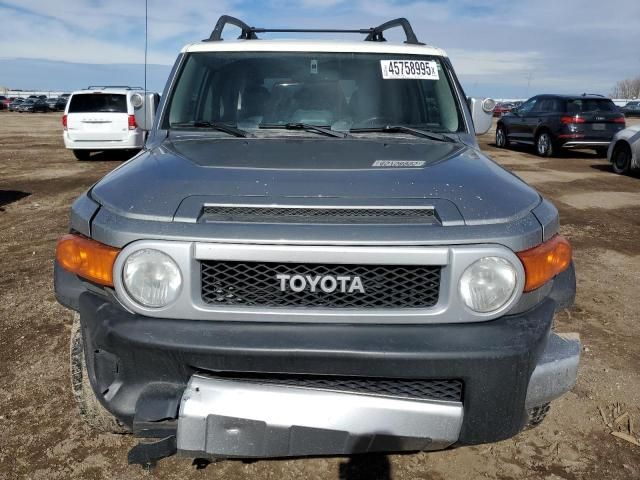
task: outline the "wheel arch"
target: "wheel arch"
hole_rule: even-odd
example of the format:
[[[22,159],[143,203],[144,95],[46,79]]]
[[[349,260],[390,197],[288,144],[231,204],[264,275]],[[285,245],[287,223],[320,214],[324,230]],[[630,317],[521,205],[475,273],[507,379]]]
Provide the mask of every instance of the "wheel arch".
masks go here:
[[[538,138],[538,137],[541,133],[545,132],[549,133],[553,142],[557,141],[556,140],[556,136],[553,133],[552,129],[546,124],[542,124],[538,126],[537,127],[534,133],[534,140]]]
[[[640,168],[640,158],[635,153],[631,145],[626,138],[619,138],[614,144],[611,150],[611,158],[608,159],[609,163],[613,163],[615,151],[620,148],[624,148],[628,149],[631,154],[631,158],[630,167],[632,169],[636,169]]]

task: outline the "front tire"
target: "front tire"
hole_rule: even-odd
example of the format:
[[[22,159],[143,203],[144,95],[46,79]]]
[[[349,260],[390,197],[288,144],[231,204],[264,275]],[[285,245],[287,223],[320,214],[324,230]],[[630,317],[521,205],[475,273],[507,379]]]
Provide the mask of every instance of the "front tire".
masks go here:
[[[546,131],[543,131],[537,136],[535,144],[536,152],[539,156],[544,157],[549,157],[553,156],[554,152],[553,140],[550,133]]]
[[[86,161],[90,159],[90,156],[91,152],[87,150],[73,150],[73,153],[75,157],[78,161]]]
[[[94,430],[100,433],[117,433],[121,434],[130,432],[112,415],[105,409],[96,397],[90,384],[84,352],[84,345],[79,314],[74,311],[70,343],[70,372],[73,396],[81,416],[86,423]]]
[[[612,156],[612,163],[613,171],[618,174],[625,175],[629,173],[631,169],[631,151],[629,147],[625,144],[621,144],[616,146]]]
[[[495,143],[498,148],[505,148],[509,146],[509,142],[505,128],[501,125],[498,125],[497,129],[496,127]]]

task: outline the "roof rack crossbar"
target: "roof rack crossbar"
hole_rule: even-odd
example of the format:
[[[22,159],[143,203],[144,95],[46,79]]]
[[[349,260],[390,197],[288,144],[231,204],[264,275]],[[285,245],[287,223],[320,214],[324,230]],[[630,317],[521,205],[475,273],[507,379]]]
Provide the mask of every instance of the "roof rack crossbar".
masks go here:
[[[136,87],[117,85],[92,85],[87,87],[87,90],[94,90],[115,89],[137,90],[143,90],[143,88],[141,87]]]
[[[406,37],[405,44],[424,45],[423,43],[419,42],[409,22],[406,18],[400,18],[392,20],[382,24],[377,27],[362,29],[314,29],[262,28],[252,27],[237,18],[223,14],[218,20],[209,38],[203,41],[222,41],[222,33],[226,25],[233,25],[241,29],[241,33],[238,39],[250,40],[254,40],[258,39],[256,33],[351,33],[367,35],[364,41],[373,41],[382,42],[386,41],[383,35],[385,31],[395,27],[402,27]]]
[[[371,29],[369,34],[365,39],[365,41],[387,41],[382,34],[387,30],[397,27],[402,27],[406,37],[406,44],[424,45],[423,43],[419,42],[415,34],[409,21],[405,18],[396,18],[398,19],[391,20]]]
[[[222,32],[226,25],[229,24],[233,25],[241,29],[241,34],[238,39],[253,40],[258,38],[255,33],[253,27],[251,27],[242,21],[234,17],[227,15],[222,15],[218,20],[208,40],[209,41],[222,41]]]

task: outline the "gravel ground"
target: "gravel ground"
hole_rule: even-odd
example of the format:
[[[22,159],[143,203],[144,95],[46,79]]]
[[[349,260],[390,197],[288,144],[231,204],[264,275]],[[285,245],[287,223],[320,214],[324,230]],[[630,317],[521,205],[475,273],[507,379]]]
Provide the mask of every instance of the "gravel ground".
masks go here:
[[[304,478],[385,479],[567,479],[640,478],[640,447],[611,435],[613,431],[629,432],[627,416],[615,424],[614,419],[625,413],[633,420],[636,439],[640,431],[640,297],[637,292],[640,281],[640,247],[637,240],[640,229],[640,178],[615,176],[605,160],[590,153],[570,153],[559,158],[541,159],[527,149],[497,150],[490,134],[480,137],[482,149],[554,202],[561,212],[562,230],[574,244],[578,281],[577,306],[557,316],[557,330],[580,332],[584,345],[583,359],[576,389],[555,403],[548,418],[540,427],[499,443],[432,453],[254,462],[225,461],[197,471],[186,458],[173,458],[162,461],[151,474],[126,464],[126,453],[135,443],[130,436],[95,435],[82,422],[74,408],[67,375],[70,313],[56,303],[52,288],[52,263],[56,239],[67,231],[69,206],[75,197],[122,161],[103,155],[89,162],[79,162],[63,147],[59,114],[17,114],[0,112],[0,384],[0,478],[58,479],[79,478],[131,479],[149,477],[172,479]]]

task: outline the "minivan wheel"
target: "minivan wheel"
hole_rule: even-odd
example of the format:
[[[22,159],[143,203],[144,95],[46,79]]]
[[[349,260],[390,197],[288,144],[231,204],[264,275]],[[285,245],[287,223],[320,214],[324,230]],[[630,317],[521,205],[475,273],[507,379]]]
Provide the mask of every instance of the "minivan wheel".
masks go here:
[[[76,159],[80,161],[86,161],[90,159],[90,156],[91,152],[87,150],[73,150],[73,153]]]
[[[500,148],[505,148],[509,146],[509,140],[508,140],[506,132],[503,126],[498,126],[496,130],[495,141],[497,147]]]
[[[631,151],[627,145],[622,144],[615,147],[612,157],[612,166],[615,173],[624,175],[629,173],[631,165]]]
[[[86,423],[94,430],[101,433],[130,433],[110,412],[105,409],[96,397],[89,381],[85,355],[84,354],[84,345],[79,314],[74,311],[70,343],[70,372],[73,396],[81,416]]]
[[[553,142],[550,134],[546,131],[539,134],[536,140],[535,147],[536,145],[536,151],[539,156],[547,157],[551,157],[553,154]]]

